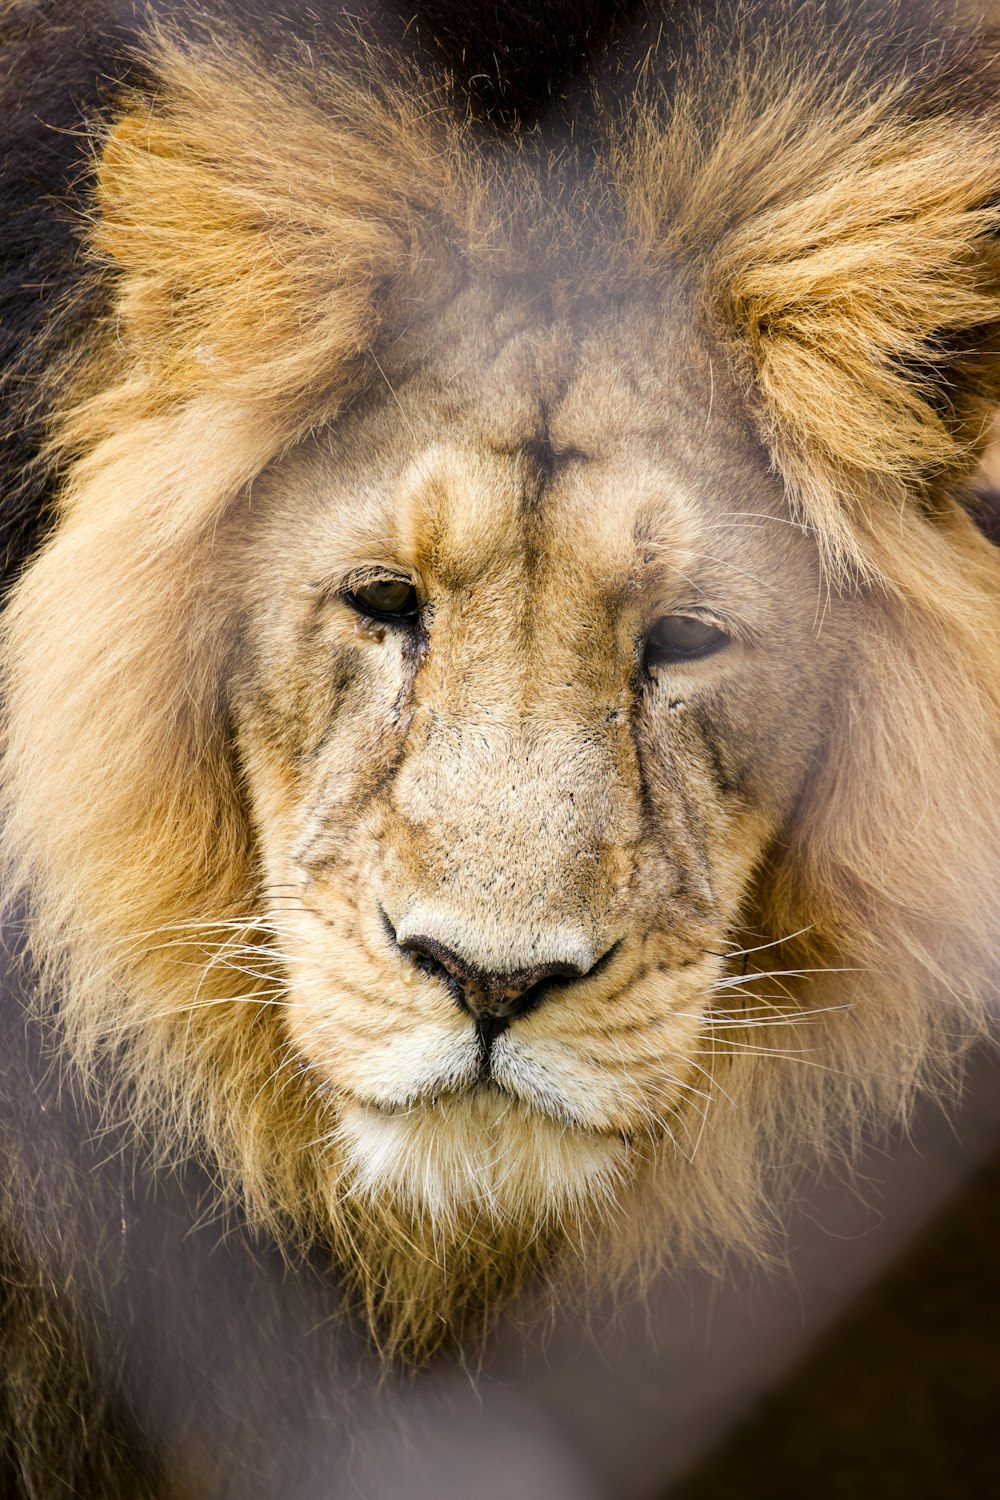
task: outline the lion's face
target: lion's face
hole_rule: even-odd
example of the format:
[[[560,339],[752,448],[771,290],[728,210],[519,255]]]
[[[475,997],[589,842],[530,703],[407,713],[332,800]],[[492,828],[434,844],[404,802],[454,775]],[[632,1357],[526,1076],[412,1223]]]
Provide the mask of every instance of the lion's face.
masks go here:
[[[579,1201],[627,1162],[634,1145],[662,1135],[685,1096],[697,1099],[705,1065],[703,1017],[727,957],[754,872],[801,786],[819,738],[842,635],[837,610],[824,609],[813,542],[793,523],[754,440],[725,414],[729,396],[704,353],[649,311],[572,326],[481,288],[452,310],[436,342],[398,365],[339,425],[296,449],[254,485],[238,545],[244,639],[234,692],[239,746],[262,852],[267,908],[289,979],[284,1025],[316,1084],[334,1097],[348,1159],[361,1182],[431,1208],[471,1199],[537,1212]]]
[[[673,92],[614,99],[594,141],[484,135],[438,86],[249,55],[240,47],[156,41],[151,96],[136,96],[103,141],[89,245],[106,318],[54,378],[52,428],[61,485],[51,534],[11,594],[0,645],[6,736],[0,768],[7,897],[29,911],[30,943],[75,1071],[134,1119],[162,1156],[206,1159],[228,1205],[285,1242],[329,1245],[392,1346],[423,1358],[445,1335],[491,1315],[548,1252],[614,1227],[588,1264],[633,1262],[638,1248],[758,1247],[779,1164],[904,1108],[921,1076],[948,1068],[994,992],[997,872],[998,562],[959,498],[996,410],[1000,139],[982,111],[953,108],[950,82],[915,101],[875,78],[817,74],[813,7],[798,7],[773,56],[695,48]],[[602,1202],[634,1211],[628,1235]]]

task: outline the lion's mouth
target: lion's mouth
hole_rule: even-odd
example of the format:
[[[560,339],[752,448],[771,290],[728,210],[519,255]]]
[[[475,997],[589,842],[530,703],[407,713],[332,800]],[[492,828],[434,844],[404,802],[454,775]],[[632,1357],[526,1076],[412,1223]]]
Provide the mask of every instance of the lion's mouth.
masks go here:
[[[622,1136],[626,1133],[615,1129],[598,1130],[564,1107],[552,1107],[551,1103],[543,1094],[511,1090],[498,1081],[487,1067],[469,1084],[459,1087],[451,1086],[422,1091],[403,1101],[394,1101],[354,1095],[351,1101],[386,1118],[402,1119],[418,1114],[441,1113],[489,1102],[517,1108],[526,1113],[539,1115],[569,1130],[581,1130],[594,1135]]]
[[[679,1112],[686,1110],[695,1071],[705,975],[685,969],[680,980],[650,969],[581,1016],[570,1006],[542,1008],[485,1036],[473,1017],[439,1005],[406,1029],[397,1024],[395,1015],[372,1003],[373,1021],[362,1030],[333,1024],[330,1005],[322,1007],[317,1024],[310,1013],[291,1008],[287,1018],[295,1051],[331,1098],[340,1117],[366,1118],[394,1128],[397,1147],[445,1121],[462,1121],[463,1141],[474,1143],[475,1121],[494,1120],[505,1114],[562,1132],[568,1139],[655,1144],[670,1135]]]
[[[484,1113],[490,1116],[507,1111],[515,1113],[523,1120],[535,1119],[547,1126],[557,1128],[568,1142],[575,1138],[631,1152],[640,1144],[640,1134],[635,1129],[619,1127],[598,1128],[565,1112],[538,1106],[506,1089],[491,1078],[477,1081],[464,1089],[452,1089],[420,1096],[405,1104],[393,1104],[361,1099],[354,1100],[355,1105],[383,1120],[398,1123],[404,1128],[407,1120],[420,1123],[452,1120],[458,1114],[465,1113],[473,1119]]]
[[[474,1071],[460,1081],[453,1078],[413,1090],[404,1096],[350,1093],[350,1103],[385,1119],[399,1122],[451,1118],[460,1112],[473,1117],[485,1115],[492,1117],[506,1110],[526,1118],[535,1117],[568,1132],[588,1137],[631,1142],[635,1131],[623,1123],[617,1110],[610,1119],[606,1109],[582,1108],[565,1088],[556,1087],[544,1071],[518,1066],[497,1066],[492,1050],[478,1058]]]

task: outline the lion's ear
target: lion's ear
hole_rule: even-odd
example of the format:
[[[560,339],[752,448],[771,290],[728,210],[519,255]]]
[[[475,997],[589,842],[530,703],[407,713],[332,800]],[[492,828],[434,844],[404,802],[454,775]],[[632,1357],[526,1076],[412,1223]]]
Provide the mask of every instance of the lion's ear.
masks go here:
[[[370,347],[377,321],[379,290],[415,255],[420,226],[439,214],[446,194],[446,153],[426,98],[330,79],[330,100],[322,108],[273,65],[269,69],[231,48],[213,57],[164,44],[154,63],[158,84],[147,100],[135,100],[108,133],[98,165],[94,245],[117,269],[117,331],[129,356],[151,376],[157,404],[205,385],[272,409],[336,389],[359,354]]]
[[[835,543],[875,496],[932,503],[936,491],[969,473],[989,435],[990,419],[1000,401],[1000,125],[994,109],[957,113],[963,102],[957,83],[955,109],[923,112],[902,96],[898,85],[862,101],[845,96],[811,111],[804,100],[796,130],[788,100],[776,107],[771,131],[766,118],[756,120],[753,135],[762,152],[752,179],[760,204],[718,238],[708,269],[706,291],[742,354],[767,443],[809,518]],[[934,96],[938,105],[949,96],[943,85]]]

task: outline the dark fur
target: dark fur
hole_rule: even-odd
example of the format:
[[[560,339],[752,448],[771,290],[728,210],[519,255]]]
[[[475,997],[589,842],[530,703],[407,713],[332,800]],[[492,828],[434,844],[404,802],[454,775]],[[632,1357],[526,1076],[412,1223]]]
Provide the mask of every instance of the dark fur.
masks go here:
[[[8,582],[33,548],[49,519],[53,477],[40,453],[46,426],[46,402],[42,388],[43,372],[84,332],[94,313],[89,283],[81,295],[74,267],[79,254],[79,226],[72,211],[82,207],[79,191],[87,151],[86,122],[98,112],[105,78],[120,77],[123,36],[83,13],[79,27],[58,26],[59,4],[11,6],[3,34],[0,122],[4,143],[0,198],[4,227],[0,280],[0,475],[3,497],[0,513],[0,567]]]

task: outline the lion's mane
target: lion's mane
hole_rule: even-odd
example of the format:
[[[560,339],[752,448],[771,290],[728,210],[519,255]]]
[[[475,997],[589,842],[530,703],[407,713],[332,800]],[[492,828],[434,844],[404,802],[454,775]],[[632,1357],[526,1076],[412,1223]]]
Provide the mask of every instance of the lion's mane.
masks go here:
[[[136,1130],[163,1156],[195,1154],[212,1164],[221,1194],[286,1243],[330,1242],[388,1340],[423,1354],[438,1338],[439,1225],[385,1210],[376,1225],[312,1145],[329,1129],[325,1103],[290,1054],[280,1026],[281,957],[256,926],[260,877],[226,702],[235,642],[219,524],[271,461],[338,414],[373,377],[379,344],[408,304],[430,320],[468,273],[535,277],[617,298],[659,277],[677,287],[728,351],[756,427],[823,556],[828,588],[866,590],[873,606],[821,758],[757,879],[746,929],[758,934],[751,966],[785,975],[768,1030],[752,997],[713,1031],[708,1140],[659,1161],[643,1234],[661,1252],[761,1243],[777,1163],[849,1141],[870,1121],[904,1116],[916,1085],[951,1076],[965,1044],[981,1031],[993,986],[1000,842],[996,789],[1000,716],[1000,567],[960,501],[1000,394],[1000,83],[990,45],[960,32],[915,49],[891,17],[849,65],[838,26],[817,30],[800,7],[770,5],[764,33],[752,9],[648,61],[628,88],[610,66],[561,108],[582,120],[575,143],[484,126],[451,86],[371,56],[361,67],[286,49],[263,66],[253,47],[219,30],[210,44],[157,33],[95,128],[95,184],[83,190],[86,253],[61,348],[49,356],[29,413],[49,434],[37,463],[58,480],[53,529],[13,590],[3,626],[5,884],[8,903],[22,907],[42,997],[78,1077],[127,1101]],[[467,1223],[448,1238],[454,1321],[498,1296],[503,1222],[486,1235]],[[620,1223],[608,1236],[583,1219],[573,1234],[637,1246]],[[237,973],[226,961],[234,945],[257,956]]]

